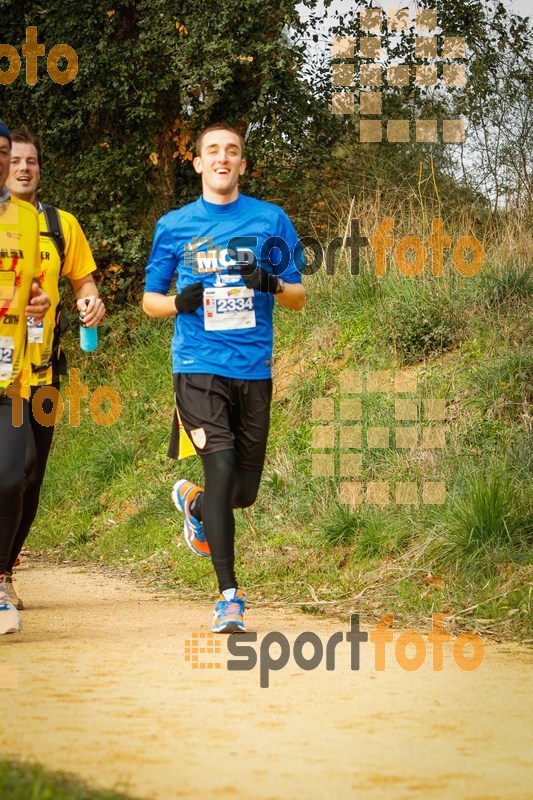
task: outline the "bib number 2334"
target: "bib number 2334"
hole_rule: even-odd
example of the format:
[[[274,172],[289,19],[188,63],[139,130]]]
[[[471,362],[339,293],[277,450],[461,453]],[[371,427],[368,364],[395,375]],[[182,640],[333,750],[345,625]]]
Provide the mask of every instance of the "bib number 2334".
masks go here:
[[[204,290],[204,326],[206,330],[216,331],[227,330],[236,330],[246,328],[252,328],[256,326],[256,322],[254,306],[254,291],[245,287],[215,287]]]

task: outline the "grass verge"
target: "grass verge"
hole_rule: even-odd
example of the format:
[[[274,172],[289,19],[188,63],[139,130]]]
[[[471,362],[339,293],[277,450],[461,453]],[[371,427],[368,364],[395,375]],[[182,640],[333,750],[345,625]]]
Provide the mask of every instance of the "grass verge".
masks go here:
[[[0,796],[6,800],[135,800],[124,794],[109,790],[94,790],[76,778],[57,773],[46,772],[40,765],[8,761],[0,761]]]
[[[251,510],[237,513],[237,569],[252,604],[293,605],[315,613],[359,613],[372,619],[391,611],[399,622],[416,625],[437,611],[449,613],[452,624],[499,636],[531,637],[532,580],[530,511],[532,355],[530,322],[526,313],[531,285],[514,266],[493,275],[463,278],[449,271],[441,278],[407,277],[391,271],[379,281],[365,264],[361,275],[351,276],[340,258],[335,276],[319,273],[307,279],[308,307],[299,315],[276,309],[277,390],[266,465],[258,502]],[[110,427],[96,426],[86,399],[82,401],[80,426],[69,425],[67,405],[59,425],[42,495],[41,510],[28,546],[60,558],[107,563],[142,576],[154,586],[176,588],[190,598],[216,594],[216,585],[210,564],[192,557],[181,536],[181,524],[169,497],[177,477],[201,481],[199,458],[177,463],[165,457],[172,413],[169,348],[171,324],[147,319],[131,306],[112,317],[95,356],[80,355],[72,338],[66,345],[91,395],[99,385],[111,385],[123,402],[119,419]],[[388,388],[346,397],[360,400],[360,419],[342,419],[343,378],[353,370],[361,371],[364,387],[375,372],[417,371],[417,391],[404,393],[389,380]],[[359,456],[357,482],[388,485],[387,503],[378,493],[355,507],[342,502],[343,471],[351,455]],[[322,447],[334,474],[319,475],[312,457],[317,454],[317,427],[334,428],[334,436],[356,437]],[[315,400],[331,400],[336,410],[331,421],[318,425],[313,412]],[[423,483],[445,483],[445,503],[424,502]],[[444,401],[438,422],[427,417],[430,400]],[[408,414],[398,419],[397,399],[411,398]]]

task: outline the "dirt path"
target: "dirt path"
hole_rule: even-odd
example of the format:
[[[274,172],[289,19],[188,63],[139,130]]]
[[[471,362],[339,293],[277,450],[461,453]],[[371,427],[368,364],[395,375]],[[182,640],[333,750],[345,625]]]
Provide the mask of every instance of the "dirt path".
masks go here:
[[[0,732],[0,753],[38,761],[50,768],[74,772],[95,787],[120,788],[148,800],[171,800],[175,798],[285,800],[334,798],[480,800],[523,800],[533,796],[531,652],[526,647],[486,645],[483,663],[473,673],[460,670],[447,650],[442,673],[431,670],[431,649],[421,669],[407,673],[395,663],[394,645],[387,645],[386,670],[375,672],[373,644],[361,645],[361,670],[350,670],[350,647],[345,640],[337,647],[336,670],[325,671],[324,661],[313,671],[302,671],[293,660],[292,644],[299,633],[312,630],[325,642],[336,631],[348,632],[348,624],[322,621],[297,613],[249,609],[246,622],[258,633],[257,652],[266,633],[280,630],[291,643],[291,658],[283,671],[270,673],[270,688],[259,687],[259,670],[227,671],[227,640],[223,638],[221,655],[199,655],[199,662],[221,663],[221,668],[193,669],[183,650],[193,632],[207,632],[212,607],[186,604],[169,593],[159,595],[130,582],[72,568],[25,563],[16,586],[26,602],[23,635],[1,637],[0,681],[4,723]],[[18,688],[6,688],[18,672]],[[276,658],[280,650],[272,644],[271,653]]]

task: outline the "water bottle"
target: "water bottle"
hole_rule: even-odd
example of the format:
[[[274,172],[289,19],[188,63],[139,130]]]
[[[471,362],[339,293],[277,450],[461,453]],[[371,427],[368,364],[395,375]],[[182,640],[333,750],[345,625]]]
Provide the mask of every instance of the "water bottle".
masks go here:
[[[81,311],[79,315],[80,325],[80,348],[86,352],[91,352],[97,349],[98,343],[98,331],[96,326],[89,328],[84,325],[83,320],[86,313],[85,311]],[[85,302],[87,306],[91,300],[87,298]]]

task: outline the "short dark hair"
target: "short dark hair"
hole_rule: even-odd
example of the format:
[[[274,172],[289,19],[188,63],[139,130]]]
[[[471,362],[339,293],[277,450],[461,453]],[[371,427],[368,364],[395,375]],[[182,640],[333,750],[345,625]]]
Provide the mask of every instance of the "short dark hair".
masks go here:
[[[9,130],[6,124],[0,118],[0,136],[7,139],[9,143],[9,144],[11,148],[11,135]]]
[[[206,134],[216,130],[226,130],[236,135],[240,141],[242,158],[244,158],[244,152],[245,146],[243,137],[237,130],[227,123],[223,122],[218,122],[209,126],[202,131],[196,139],[195,148],[196,155],[200,155],[203,138]]]
[[[25,126],[22,127],[11,132],[11,138],[13,143],[31,144],[35,147],[37,155],[39,167],[40,169],[42,166],[42,155],[40,143],[36,136]]]

